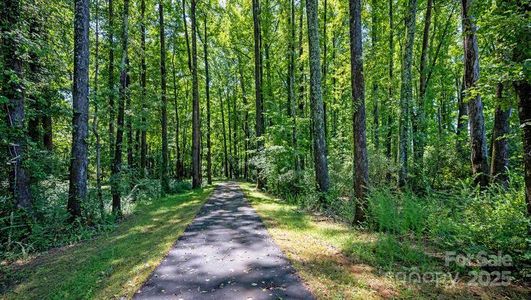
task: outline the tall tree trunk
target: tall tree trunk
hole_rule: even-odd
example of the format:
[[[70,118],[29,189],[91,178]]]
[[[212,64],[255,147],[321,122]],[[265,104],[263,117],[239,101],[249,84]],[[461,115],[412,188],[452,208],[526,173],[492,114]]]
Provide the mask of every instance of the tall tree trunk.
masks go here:
[[[207,16],[205,11],[204,26],[204,41],[203,45],[204,51],[205,75],[205,90],[206,98],[207,120],[207,183],[212,185],[212,154],[211,150],[212,146],[211,141],[211,122],[210,99],[210,80],[209,73],[208,50],[208,43],[207,20]]]
[[[306,0],[300,0],[300,10],[298,30],[298,56],[297,60],[299,65],[298,71],[299,71],[298,93],[297,97],[298,105],[298,112],[301,117],[305,117],[305,83],[304,67],[305,65],[302,61],[303,54],[304,50],[303,45],[303,23],[305,6],[304,1]],[[299,155],[298,157],[301,170],[305,168],[305,155]]]
[[[99,76],[99,37],[100,33],[99,28],[99,11],[100,7],[99,0],[96,0],[95,35],[95,61],[94,84],[93,90],[94,96],[93,95],[94,103],[94,111],[92,129],[93,133],[95,137],[96,163],[96,195],[97,201],[99,205],[100,213],[101,218],[103,219],[105,214],[101,183],[102,179],[101,162],[101,144],[100,137],[98,129],[99,119],[99,86],[98,82]]]
[[[387,118],[385,126],[386,132],[386,137],[385,141],[386,145],[386,156],[389,161],[391,160],[392,146],[392,110],[391,106],[394,101],[393,95],[394,96],[393,82],[394,74],[393,76],[394,66],[394,32],[393,9],[393,4],[394,0],[389,0],[389,25],[390,29],[389,36],[389,71],[388,87],[387,112]],[[388,179],[390,179],[390,173],[387,174]]]
[[[379,118],[379,106],[378,99],[379,87],[378,82],[379,78],[376,77],[373,81],[372,88],[373,112],[373,138],[376,151],[379,151],[380,143],[380,138],[379,133],[380,129]],[[379,37],[379,33],[378,0],[372,0],[371,5],[371,14],[372,18],[371,23],[372,26],[371,31],[371,39],[372,55],[373,59],[378,58],[377,54]]]
[[[145,0],[141,0],[141,65],[141,72],[140,76],[141,84],[141,101],[142,105],[141,122],[140,152],[140,166],[142,174],[145,177],[147,174],[146,156],[147,154],[147,120],[146,91],[146,77],[147,73],[146,56],[146,30],[145,7]]]
[[[235,178],[239,178],[240,174],[239,175],[238,156],[238,148],[237,150],[238,140],[237,136],[238,130],[238,116],[236,103],[238,98],[234,95],[232,104],[233,106],[232,110],[233,118],[233,132],[232,130],[233,136],[233,168],[234,176]]]
[[[224,174],[226,178],[229,178],[228,163],[227,139],[226,135],[225,118],[224,112],[223,97],[221,90],[219,90],[219,95],[220,107],[221,115],[222,129],[223,137],[223,141],[224,161],[223,159],[224,167]]]
[[[126,101],[126,113],[125,117],[126,117],[127,140],[127,158],[128,170],[133,174],[134,167],[133,148],[134,144],[133,135],[132,115],[133,108],[131,104],[131,97],[127,94]],[[128,83],[130,80],[128,77],[127,79]],[[132,180],[130,183],[133,184]],[[129,69],[129,66],[126,67]]]
[[[464,101],[464,76],[461,82],[456,77],[456,86],[458,102],[458,112],[456,128],[456,153],[463,153],[463,147],[462,136],[463,132],[467,134],[465,118],[468,114],[468,109],[466,104]]]
[[[168,163],[168,145],[167,122],[167,95],[166,72],[166,53],[165,40],[164,15],[163,0],[159,0],[159,24],[160,58],[161,91],[161,127],[162,131],[161,138],[162,149],[161,170],[161,192],[163,195],[169,192]]]
[[[233,179],[234,171],[233,160],[234,160],[233,156],[232,143],[233,145],[232,132],[232,124],[231,103],[231,99],[230,94],[227,98],[227,111],[228,131],[228,150],[229,154],[228,158],[229,168],[229,177]]]
[[[323,104],[324,127],[325,137],[325,141],[329,142],[328,137],[329,137],[328,130],[329,130],[328,125],[327,109],[328,97],[327,78],[328,68],[327,51],[328,53],[327,40],[327,15],[328,15],[327,11],[328,5],[327,0],[323,0],[323,53],[322,76],[322,82]]]
[[[361,0],[349,0],[350,16],[350,41],[351,73],[352,96],[353,106],[353,120],[354,154],[353,158],[354,164],[354,187],[356,198],[356,208],[354,221],[359,223],[365,221],[366,201],[366,196],[368,184],[368,160],[366,140],[365,109],[365,88],[363,72],[362,35],[361,14]]]
[[[109,156],[115,151],[115,99],[116,90],[115,92],[114,71],[114,52],[115,48],[114,33],[114,11],[113,0],[108,0],[108,28],[107,32],[109,41],[108,82],[109,110],[109,133]]]
[[[529,58],[529,50],[531,47],[531,43],[529,38],[530,32],[529,25],[517,33],[517,41],[515,49],[513,51],[513,61],[524,66],[524,74],[528,74],[526,76],[512,83],[513,84],[519,99],[518,107],[520,123],[520,128],[522,128],[523,146],[524,175],[525,189],[525,194],[527,205],[527,211],[528,217],[531,217],[531,87],[529,74],[530,74],[529,65],[525,63]],[[518,8],[519,18],[528,18],[530,7],[523,2],[518,2]]]
[[[248,111],[248,103],[247,96],[245,88],[245,83],[244,78],[243,67],[240,56],[238,56],[238,61],[240,80],[240,84],[242,92],[242,98],[244,110],[244,116],[243,125],[245,137],[244,146],[244,163],[243,167],[244,179],[248,180],[248,173],[249,169],[248,162],[248,156],[249,146],[250,132],[248,118],[249,120]]]
[[[191,0],[191,19],[192,41],[192,71],[193,115],[192,113],[193,118],[192,123],[193,130],[192,135],[193,135],[192,156],[192,187],[197,188],[201,186],[201,178],[200,174],[201,170],[200,149],[201,145],[200,132],[200,118],[199,95],[197,68],[197,40],[196,11],[196,0]]]
[[[464,74],[464,87],[467,98],[469,98],[468,105],[470,136],[472,169],[474,177],[474,182],[482,187],[487,186],[489,181],[488,175],[489,170],[487,158],[487,148],[483,108],[483,104],[480,96],[475,89],[477,88],[476,83],[479,79],[479,53],[476,33],[476,27],[473,21],[473,17],[470,12],[472,4],[472,0],[462,0],[462,24],[464,39],[464,63],[465,67]]]
[[[508,185],[508,178],[507,173],[509,161],[509,153],[507,136],[510,132],[509,120],[511,113],[511,107],[506,108],[502,107],[503,97],[503,83],[498,83],[497,90],[497,97],[500,104],[496,107],[492,137],[493,144],[492,145],[491,167],[490,174],[493,180],[497,183],[506,188]]]
[[[73,127],[69,185],[69,192],[67,208],[71,216],[72,220],[81,216],[81,203],[85,201],[87,196],[88,156],[88,147],[87,143],[88,135],[88,124],[89,102],[88,96],[89,90],[89,0],[75,0],[75,7],[74,32],[74,69],[73,92],[73,116],[72,123]]]
[[[187,50],[187,56],[188,68],[191,73],[192,71],[192,62],[190,46],[188,31],[187,21],[186,16],[186,1],[182,0],[182,15],[184,28],[184,32]]]
[[[129,7],[129,0],[124,0],[123,12],[121,49],[122,53],[122,56],[120,64],[120,82],[118,106],[117,126],[113,167],[113,171],[112,175],[113,179],[113,183],[111,187],[112,197],[112,212],[116,217],[121,217],[122,213],[121,206],[121,194],[120,185],[122,177],[122,152],[124,128],[125,102],[128,95],[128,87],[129,83],[128,70],[129,63],[128,56],[128,44],[129,46],[128,35]]]
[[[531,216],[531,84],[525,79],[513,83],[519,98],[519,116],[520,122],[523,133],[523,147],[524,153],[523,157],[524,163],[524,173],[525,191],[527,206],[527,210],[528,216]]]
[[[403,186],[407,183],[408,169],[408,152],[409,140],[408,136],[409,108],[412,101],[412,62],[414,38],[415,33],[416,21],[417,0],[409,0],[405,22],[406,30],[406,37],[401,84],[400,107],[400,122],[399,129],[400,133],[399,150],[399,162],[400,166],[399,175],[399,185]]]
[[[428,0],[425,14],[420,64],[419,93],[417,99],[417,108],[413,119],[414,135],[413,139],[414,143],[414,166],[415,164],[414,172],[416,176],[420,176],[423,169],[423,163],[424,151],[426,140],[426,130],[425,109],[427,82],[427,67],[429,44],[432,8],[433,4],[433,0]]]
[[[24,121],[25,115],[24,104],[25,100],[23,90],[22,81],[23,63],[22,59],[19,55],[21,38],[18,33],[18,31],[22,25],[20,15],[22,7],[19,0],[4,0],[0,5],[0,22],[2,33],[2,43],[1,43],[3,58],[3,68],[2,73],[4,71],[2,92],[8,101],[4,106],[6,112],[5,117],[10,130],[8,151],[9,163],[11,167],[9,179],[11,192],[13,196],[15,207],[32,211],[32,197],[29,186],[30,182],[30,175],[24,166],[24,161],[26,158],[26,144],[24,132]],[[12,76],[5,76],[10,73]],[[17,80],[12,80],[14,76]]]
[[[321,193],[326,193],[329,188],[329,181],[326,144],[324,129],[323,103],[321,91],[321,79],[320,56],[319,42],[318,21],[317,13],[318,7],[317,0],[307,0],[306,2],[308,29],[309,52],[310,68],[310,90],[311,106],[313,126],[313,137],[314,155],[315,173],[318,189]]]
[[[176,72],[177,72],[175,64],[176,50],[176,40],[174,37],[174,43],[172,57],[172,67],[173,81],[174,99],[175,121],[175,139],[176,151],[175,174],[176,179],[182,179],[182,162],[180,145],[179,141],[180,131],[180,121],[178,104],[177,85]]]
[[[257,151],[259,156],[263,152],[264,144],[262,137],[265,125],[264,121],[262,91],[262,64],[261,45],[260,6],[259,0],[252,0],[253,10],[254,40],[254,52],[255,70],[254,74],[255,80],[255,104],[256,108],[255,121],[255,131],[257,142]],[[257,188],[262,189],[265,184],[262,172],[262,167],[257,165]]]
[[[301,170],[298,152],[297,141],[296,111],[295,86],[295,17],[295,0],[290,0],[289,30],[288,47],[289,45],[288,54],[289,61],[288,68],[288,114],[291,119],[292,124],[291,125],[291,141],[293,149],[293,161],[295,170],[297,173]]]

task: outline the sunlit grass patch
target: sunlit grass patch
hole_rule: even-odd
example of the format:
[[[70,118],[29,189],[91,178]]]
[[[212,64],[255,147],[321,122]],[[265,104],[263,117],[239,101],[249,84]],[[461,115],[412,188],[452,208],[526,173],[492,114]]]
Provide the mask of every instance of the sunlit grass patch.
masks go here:
[[[240,183],[248,199],[263,220],[271,236],[290,260],[307,286],[318,299],[386,299],[390,298],[409,299],[501,299],[529,299],[529,288],[519,286],[499,287],[472,286],[466,285],[469,279],[460,277],[456,283],[443,279],[438,286],[432,283],[413,283],[402,279],[397,274],[441,272],[453,272],[444,268],[444,261],[433,254],[438,249],[433,249],[421,238],[407,235],[399,236],[388,233],[365,231],[360,231],[345,224],[320,216],[311,215],[282,200],[257,191],[251,183]]]
[[[15,266],[9,271],[18,273],[16,278],[21,278],[3,298],[14,299],[105,299],[131,297],[147,278],[195,216],[212,191],[210,187],[200,190],[196,190],[170,196],[139,205],[136,213],[126,219],[113,231],[92,240],[81,243],[75,246],[55,249],[19,266]]]

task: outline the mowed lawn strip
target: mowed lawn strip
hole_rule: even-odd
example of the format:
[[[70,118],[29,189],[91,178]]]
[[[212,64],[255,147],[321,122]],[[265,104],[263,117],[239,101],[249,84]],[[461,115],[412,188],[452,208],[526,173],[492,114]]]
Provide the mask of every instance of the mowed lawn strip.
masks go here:
[[[290,260],[309,289],[319,299],[481,299],[528,299],[531,294],[529,288],[513,285],[502,287],[469,286],[467,278],[462,278],[455,284],[443,281],[438,286],[432,283],[416,284],[398,280],[396,274],[410,270],[421,272],[452,272],[443,268],[445,262],[430,255],[431,250],[423,245],[405,241],[398,241],[386,234],[359,231],[344,224],[332,221],[327,218],[308,214],[282,200],[256,190],[254,184],[240,183],[246,197],[265,223],[268,231],[274,240]]]
[[[149,203],[139,205],[135,213],[127,218],[113,231],[103,236],[69,247],[53,250],[17,268],[14,272],[22,272],[22,281],[1,298],[12,299],[109,299],[125,297],[130,298],[145,281],[154,269],[161,261],[174,243],[196,215],[214,188],[209,187],[199,190],[195,190],[154,200]]]

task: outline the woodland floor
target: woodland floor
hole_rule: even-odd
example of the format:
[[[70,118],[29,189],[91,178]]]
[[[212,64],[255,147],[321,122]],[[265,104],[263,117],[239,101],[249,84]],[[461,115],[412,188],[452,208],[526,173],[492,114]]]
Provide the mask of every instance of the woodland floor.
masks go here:
[[[414,268],[420,272],[453,272],[444,268],[438,251],[419,241],[396,240],[384,234],[356,230],[349,226],[300,209],[296,206],[256,190],[251,183],[219,183],[213,193],[210,187],[167,197],[139,206],[135,214],[125,219],[114,231],[89,241],[43,253],[36,257],[7,266],[7,276],[0,274],[0,280],[10,282],[8,290],[0,291],[0,299],[282,299],[495,299],[531,299],[531,289],[524,284],[499,287],[470,286],[466,277],[454,282],[416,284],[397,279],[393,274]]]

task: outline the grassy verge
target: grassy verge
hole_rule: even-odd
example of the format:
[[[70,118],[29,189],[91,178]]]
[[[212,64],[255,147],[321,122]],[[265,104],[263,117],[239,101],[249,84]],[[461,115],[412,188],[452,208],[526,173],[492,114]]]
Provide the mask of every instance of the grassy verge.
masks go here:
[[[380,299],[385,298],[428,299],[469,299],[473,298],[490,299],[527,299],[531,294],[529,288],[519,286],[497,287],[471,286],[467,284],[471,278],[461,278],[455,283],[449,278],[440,280],[438,284],[428,282],[416,284],[402,278],[401,274],[435,274],[435,273],[455,275],[454,271],[445,269],[444,264],[436,250],[430,248],[421,241],[400,240],[390,235],[355,230],[350,227],[322,217],[307,214],[296,207],[256,190],[252,184],[240,183],[246,196],[263,220],[272,237],[291,261],[308,287],[318,299]]]
[[[145,204],[140,204],[135,214],[125,219],[116,230],[100,237],[73,246],[53,250],[32,260],[11,266],[8,270],[19,280],[10,291],[0,297],[8,299],[109,299],[125,297],[130,298],[160,262],[176,240],[183,232],[211,193],[212,187],[162,198]]]

